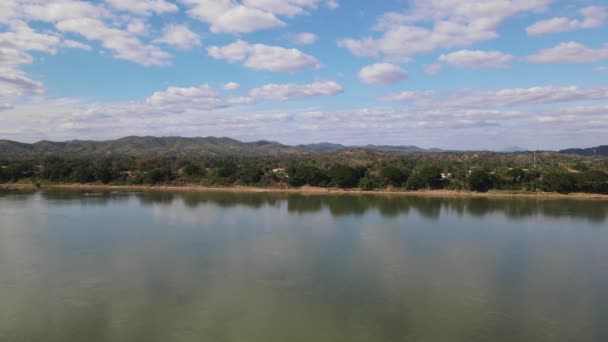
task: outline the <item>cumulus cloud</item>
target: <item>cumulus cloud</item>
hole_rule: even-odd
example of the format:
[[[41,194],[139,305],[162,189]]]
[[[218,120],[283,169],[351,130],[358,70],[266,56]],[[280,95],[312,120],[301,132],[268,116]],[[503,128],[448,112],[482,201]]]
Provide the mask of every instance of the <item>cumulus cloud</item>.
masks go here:
[[[7,49],[13,49],[19,52],[28,51],[35,51],[55,54],[62,41],[57,35],[44,33],[39,33],[32,29],[26,22],[19,20],[13,20],[8,25],[8,31],[0,33],[0,47]]]
[[[126,31],[111,27],[109,27],[101,20],[89,18],[82,18],[80,19],[71,19],[58,22],[56,26],[60,31],[73,33],[81,35],[87,39],[101,42],[102,46],[114,52],[114,57],[120,59],[128,60],[146,66],[161,66],[170,64],[169,60],[172,56],[156,46],[144,44],[136,37]]]
[[[367,66],[360,70],[358,76],[360,81],[366,84],[384,86],[393,84],[405,79],[408,77],[408,73],[403,69],[397,65],[386,63],[380,63]]]
[[[230,0],[180,0],[183,4],[187,6],[189,15],[199,20],[210,24],[211,31],[215,33],[246,33],[286,26],[285,22],[279,18],[279,16],[290,17],[306,14],[318,9],[320,4],[325,4],[330,8],[336,8],[338,5],[337,1],[317,0],[244,0],[240,1]]]
[[[40,94],[44,93],[45,89],[42,83],[28,78],[23,71],[15,69],[0,68],[0,98],[12,98]]]
[[[225,90],[228,91],[236,90],[240,88],[240,84],[239,84],[235,82],[229,82],[225,84],[221,87]]]
[[[564,42],[566,43],[561,43],[554,47],[540,50],[537,54],[529,56],[527,59],[534,63],[581,63],[594,62],[608,60],[608,44],[596,49],[595,49],[576,42]]]
[[[51,0],[47,1],[24,1],[20,3],[23,19],[28,20],[35,20],[47,22],[57,22],[63,20],[83,18],[95,18],[99,19],[112,17],[112,13],[104,7],[96,5],[90,2],[66,0],[62,1],[56,1]]]
[[[162,36],[154,40],[155,43],[159,43],[174,46],[182,50],[190,50],[194,47],[201,46],[201,39],[199,35],[193,32],[185,25],[180,25],[173,24],[165,26]]]
[[[141,15],[149,15],[153,13],[158,14],[173,13],[179,11],[178,7],[174,4],[170,2],[163,0],[106,0],[106,2],[116,9],[130,12]]]
[[[69,40],[64,40],[63,42],[63,46],[67,48],[75,49],[79,49],[87,51],[92,51],[92,47],[91,46],[77,41]]]
[[[272,13],[255,8],[237,4],[231,0],[181,0],[181,2],[189,7],[188,13],[193,17],[211,25],[210,30],[215,33],[246,33],[284,26],[286,24],[279,19]]]
[[[334,96],[343,93],[343,87],[337,83],[332,81],[325,82],[317,82],[309,84],[270,84],[250,90],[249,94],[253,99],[266,100],[285,101],[305,97],[328,96]]]
[[[608,17],[608,12],[605,7],[594,6],[590,6],[579,10],[583,17],[583,20],[575,19],[571,19],[563,17],[557,17],[539,21],[528,27],[526,29],[528,35],[535,36],[558,33],[582,29],[587,29],[600,27]]]
[[[169,107],[173,110],[185,111],[186,110],[210,110],[225,107],[224,103],[219,97],[218,93],[212,87],[207,84],[196,87],[188,87],[184,88],[176,87],[169,87],[164,91],[155,93],[145,100],[145,104],[163,108]]]
[[[457,67],[466,68],[492,68],[501,69],[509,67],[509,63],[515,59],[515,57],[498,51],[461,50],[447,54],[443,54],[437,59],[440,61]]]
[[[211,57],[220,60],[226,60],[231,63],[238,62],[243,62],[246,67],[256,70],[290,73],[296,73],[306,68],[320,68],[321,64],[315,57],[308,55],[297,49],[290,49],[277,46],[272,46],[261,44],[250,44],[242,40],[239,40],[231,44],[222,47],[218,46],[212,46],[208,48],[208,52]]]
[[[325,0],[244,0],[243,4],[247,6],[260,9],[278,15],[283,15],[289,17],[308,13],[312,10],[316,10],[319,4],[325,2]],[[331,1],[326,3],[330,8],[335,5],[337,5],[337,3]]]
[[[140,18],[132,18],[129,22],[126,27],[126,30],[131,33],[140,36],[147,36],[150,30],[148,23],[144,20]]]
[[[568,87],[549,87],[512,88],[497,90],[467,90],[461,91],[445,96],[437,96],[438,94],[431,91],[405,92],[389,94],[379,98],[381,101],[390,101],[411,102],[420,107],[465,108],[498,108],[525,105],[545,104],[567,102],[598,100],[608,100],[608,88],[600,87],[590,88]]]
[[[369,36],[358,39],[344,39],[339,41],[338,45],[349,50],[353,55],[372,57],[384,57],[389,60],[398,61],[409,61],[413,55],[431,52],[441,48],[466,47],[478,42],[489,40],[499,37],[497,30],[506,19],[517,14],[532,11],[540,11],[545,9],[551,0],[492,0],[464,3],[460,1],[446,0],[415,0],[413,9],[403,13],[387,12],[377,21],[376,30],[383,33],[378,37]]]
[[[8,110],[14,108],[12,105],[4,103],[0,103],[0,111]]]

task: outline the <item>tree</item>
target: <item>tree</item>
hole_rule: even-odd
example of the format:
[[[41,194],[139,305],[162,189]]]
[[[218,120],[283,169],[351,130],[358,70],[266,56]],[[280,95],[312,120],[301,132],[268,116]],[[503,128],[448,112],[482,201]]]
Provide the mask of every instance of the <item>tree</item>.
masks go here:
[[[585,192],[592,193],[597,193],[608,194],[608,175],[606,172],[599,170],[591,170],[576,175],[576,182],[578,190]]]
[[[166,168],[156,168],[146,174],[144,178],[144,183],[151,184],[155,184],[163,182],[165,183],[170,181],[173,179],[173,175],[170,169]]]
[[[383,181],[385,186],[390,185],[398,187],[401,187],[403,183],[407,180],[408,176],[405,172],[398,168],[394,166],[387,166],[380,169],[378,174],[379,178]]]
[[[238,170],[238,166],[235,162],[231,161],[225,161],[221,163],[220,164],[217,169],[217,176],[221,178],[230,178],[234,176],[236,176]]]
[[[322,170],[317,167],[310,165],[300,165],[296,166],[289,167],[288,173],[289,177],[288,182],[290,186],[299,187],[304,185],[317,186],[325,186],[329,180],[329,178]]]
[[[75,182],[82,183],[82,184],[94,182],[95,180],[95,176],[92,170],[92,168],[86,165],[78,165],[74,170],[72,177]]]
[[[573,175],[569,173],[557,171],[550,171],[543,174],[540,183],[540,189],[547,192],[570,193],[576,189],[575,179]]]
[[[412,174],[408,179],[406,184],[406,188],[410,190],[429,189],[438,189],[443,188],[445,182],[442,178],[441,174],[441,170],[439,167],[431,166],[424,166]]]
[[[248,185],[254,185],[259,183],[264,175],[264,172],[260,169],[254,166],[250,165],[246,165],[238,169],[238,177],[241,182]]]
[[[189,178],[195,178],[202,177],[203,175],[203,171],[200,166],[193,164],[187,164],[182,170],[183,175]]]
[[[49,157],[42,161],[42,170],[40,174],[41,178],[53,181],[66,181],[72,174],[72,168],[70,164],[66,161],[60,158],[56,157]]]
[[[473,170],[468,178],[468,182],[471,190],[479,192],[486,192],[492,188],[492,181],[489,174],[487,172],[480,170]]]
[[[104,184],[110,183],[114,178],[114,172],[111,165],[110,165],[109,161],[100,161],[93,166],[93,173],[96,180]]]
[[[364,177],[359,180],[358,188],[365,191],[370,191],[378,188],[384,185],[379,180],[375,178],[369,177]]]
[[[344,165],[337,165],[330,168],[328,172],[330,179],[331,186],[335,186],[341,188],[353,188],[357,186],[361,175],[358,171],[351,167]]]

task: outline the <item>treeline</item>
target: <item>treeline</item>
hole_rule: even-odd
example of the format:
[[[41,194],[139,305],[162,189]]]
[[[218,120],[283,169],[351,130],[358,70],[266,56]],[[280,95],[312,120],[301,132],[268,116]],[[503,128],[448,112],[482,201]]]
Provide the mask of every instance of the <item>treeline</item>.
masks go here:
[[[164,158],[142,159],[135,158],[77,159],[50,157],[39,159],[24,159],[0,160],[0,183],[95,183],[119,185],[157,185],[155,184],[219,186],[298,187],[305,186],[369,190],[386,189],[400,189],[409,190],[432,189],[467,190],[482,192],[493,190],[558,192],[562,193],[581,192],[608,194],[608,175],[605,163],[595,164],[582,161],[555,160],[529,165],[518,159],[497,159],[490,156],[435,158],[431,156],[385,156],[366,159],[325,156],[321,157],[309,156],[288,157],[228,158],[213,157],[207,158]]]

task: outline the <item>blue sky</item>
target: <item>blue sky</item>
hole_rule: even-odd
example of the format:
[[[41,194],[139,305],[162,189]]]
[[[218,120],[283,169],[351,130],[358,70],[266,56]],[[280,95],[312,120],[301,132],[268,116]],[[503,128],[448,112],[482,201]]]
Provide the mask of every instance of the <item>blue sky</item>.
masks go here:
[[[130,0],[81,1],[67,0],[3,0],[0,4],[0,138],[24,141],[116,138],[129,135],[227,136],[248,141],[267,139],[292,144],[326,141],[348,144],[390,144],[467,149],[501,149],[515,144],[536,150],[608,144],[608,5],[605,1],[513,0],[405,0],[383,1],[310,0]]]

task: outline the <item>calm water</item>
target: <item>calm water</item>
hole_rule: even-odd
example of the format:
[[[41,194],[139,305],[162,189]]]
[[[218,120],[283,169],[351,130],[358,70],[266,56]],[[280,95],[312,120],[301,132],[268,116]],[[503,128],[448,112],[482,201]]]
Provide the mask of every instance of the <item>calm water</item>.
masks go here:
[[[287,342],[362,341],[474,342],[478,341],[573,342],[608,342],[608,202],[522,199],[452,199],[370,196],[314,196],[265,194],[225,194],[120,193],[88,195],[72,192],[0,192],[0,341],[91,342],[101,341],[150,342],[189,341]]]

